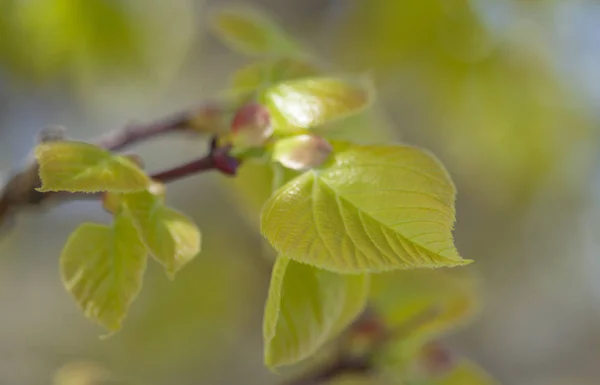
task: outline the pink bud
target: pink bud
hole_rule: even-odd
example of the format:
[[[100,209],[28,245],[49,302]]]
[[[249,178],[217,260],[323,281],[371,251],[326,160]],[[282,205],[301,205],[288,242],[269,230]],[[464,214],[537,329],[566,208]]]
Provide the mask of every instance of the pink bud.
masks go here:
[[[245,147],[259,147],[263,146],[273,133],[273,128],[271,124],[270,114],[267,108],[259,103],[251,102],[240,107],[233,118],[231,125],[231,129],[234,134],[236,146]]]
[[[273,159],[277,161],[286,167],[295,170],[305,170],[317,167],[324,163],[328,158],[333,149],[330,143],[323,138],[315,135],[300,135],[282,139],[275,143],[273,154]]]

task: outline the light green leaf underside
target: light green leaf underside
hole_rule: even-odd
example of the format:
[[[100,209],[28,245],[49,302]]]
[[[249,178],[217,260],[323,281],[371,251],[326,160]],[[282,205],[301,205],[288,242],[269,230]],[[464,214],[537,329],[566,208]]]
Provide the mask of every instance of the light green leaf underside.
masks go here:
[[[461,258],[453,245],[452,231],[455,215],[454,205],[455,189],[446,171],[434,157],[417,148],[398,145],[376,146],[361,146],[338,142],[335,146],[335,157],[327,166],[307,172],[287,184],[273,194],[263,207],[261,218],[261,231],[279,253],[295,260],[333,271],[344,273],[378,272],[400,269],[465,265],[470,262]]]
[[[299,44],[294,41],[275,23],[266,15],[256,10],[240,6],[221,9],[213,15],[212,26],[213,32],[230,48],[235,51],[248,55],[285,55],[296,54],[301,51]]]
[[[364,308],[368,292],[368,276],[360,275],[341,275],[318,269],[280,256],[277,259],[273,270],[265,312],[264,320],[265,364],[270,367],[293,364],[308,357],[347,327]]]
[[[65,141],[57,141],[39,144],[36,148],[35,154],[40,166],[40,176],[43,186],[38,190],[43,192],[54,191],[85,192],[89,193],[102,191],[121,192],[128,192],[144,190],[150,185],[150,179],[135,163],[123,156],[114,155],[108,151],[88,143]]]
[[[430,378],[428,384],[433,385],[500,385],[491,376],[475,363],[461,356],[454,365],[450,372],[439,378]]]
[[[119,330],[129,308],[142,286],[142,279],[146,266],[146,249],[140,239],[131,217],[126,215],[117,215],[113,227],[87,223],[83,224],[71,234],[62,252],[60,259],[61,276],[66,289],[71,293],[87,317],[97,322],[108,330],[113,331]]]
[[[284,58],[268,59],[255,62],[235,72],[230,81],[231,87],[234,92],[246,92],[253,91],[259,88],[271,86],[283,81],[312,76],[316,76],[319,72],[316,66],[302,59],[285,57]]]
[[[201,248],[201,233],[194,221],[181,213],[166,206],[162,197],[155,195],[148,191],[138,193],[122,194],[121,198],[124,206],[131,214],[137,227],[140,231],[143,240],[153,257],[164,266],[169,277],[173,278],[176,273],[199,253]]]
[[[270,110],[275,131],[286,132],[315,128],[328,122],[337,120],[358,113],[371,104],[373,97],[371,86],[366,80],[361,78],[351,79],[323,77],[310,77],[312,78],[295,79],[279,83],[265,91],[261,96],[261,100]]]
[[[435,338],[464,324],[471,320],[480,308],[480,300],[478,283],[474,276],[462,269],[454,270],[434,269],[436,270],[421,270],[399,271],[378,275],[373,278],[372,290],[370,296],[371,303],[376,310],[392,328],[405,328],[410,325],[410,338],[421,342]]]

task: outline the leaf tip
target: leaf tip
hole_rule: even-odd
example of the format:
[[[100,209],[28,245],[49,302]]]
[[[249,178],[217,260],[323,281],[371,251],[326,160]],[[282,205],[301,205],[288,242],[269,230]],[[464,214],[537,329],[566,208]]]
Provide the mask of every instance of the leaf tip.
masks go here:
[[[266,368],[272,373],[276,375],[280,374],[277,368],[278,367],[278,363],[274,360],[269,349],[267,348],[265,352],[264,363]]]

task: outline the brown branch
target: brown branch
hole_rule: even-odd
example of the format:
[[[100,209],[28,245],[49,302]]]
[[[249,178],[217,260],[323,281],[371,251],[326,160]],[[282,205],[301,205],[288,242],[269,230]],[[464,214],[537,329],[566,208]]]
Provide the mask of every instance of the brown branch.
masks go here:
[[[217,130],[221,127],[215,127],[224,109],[222,105],[217,103],[208,103],[193,110],[181,112],[161,120],[147,124],[131,125],[108,133],[92,141],[96,145],[112,151],[120,151],[130,146],[146,140],[192,128],[201,132],[207,132]]]
[[[211,170],[216,170],[226,175],[235,175],[240,161],[229,155],[230,147],[217,147],[215,138],[211,143],[209,154],[203,157],[182,165],[151,175],[151,179],[164,183],[168,183],[175,180],[182,179],[195,174]]]
[[[210,133],[215,133],[223,130],[223,115],[230,107],[221,103],[207,103],[197,108],[182,112],[161,120],[145,124],[132,125],[110,132],[90,142],[112,151],[119,151],[138,143],[171,133],[187,131]],[[0,228],[4,229],[12,224],[15,214],[27,208],[38,207],[47,201],[55,203],[60,203],[66,200],[94,198],[94,194],[42,193],[35,189],[42,185],[38,174],[39,168],[37,162],[33,158],[28,166],[11,177],[0,192]],[[213,142],[210,154],[189,164],[156,174],[158,180],[170,181],[203,171],[214,169],[229,175],[234,174],[238,164],[229,157],[225,149],[216,149]],[[55,127],[49,127],[41,132],[38,136],[38,142],[48,141],[65,140],[65,130]]]

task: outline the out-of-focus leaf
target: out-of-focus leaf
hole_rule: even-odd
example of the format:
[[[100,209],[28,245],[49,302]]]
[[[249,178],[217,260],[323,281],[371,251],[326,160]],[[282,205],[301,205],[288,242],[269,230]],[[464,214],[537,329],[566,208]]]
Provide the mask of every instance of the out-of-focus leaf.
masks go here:
[[[482,197],[498,205],[509,205],[525,201],[552,175],[556,176],[565,169],[561,167],[574,152],[580,149],[578,145],[591,137],[590,122],[575,101],[576,95],[569,93],[537,57],[523,54],[519,48],[508,52],[499,52],[475,66],[468,72],[459,71],[443,76],[431,73],[434,101],[430,107],[436,110],[432,115],[443,117],[438,130],[430,134],[442,143],[446,161],[467,181],[476,181]]]
[[[406,127],[406,131],[414,130],[415,134],[437,144],[436,150],[467,188],[473,188],[478,196],[496,206],[514,209],[514,205],[526,203],[550,179],[562,179],[558,184],[570,185],[574,174],[566,175],[564,164],[581,149],[580,144],[592,139],[593,121],[582,106],[586,104],[569,85],[553,68],[551,56],[544,54],[536,39],[512,38],[512,28],[502,29],[495,35],[475,8],[475,3],[466,0],[405,2],[399,1],[375,0],[354,3],[343,21],[335,46],[338,51],[336,62],[348,69],[372,69],[374,77],[394,99],[400,93],[411,99],[411,105],[423,106],[423,111],[416,110],[416,122],[423,120],[425,124]],[[404,119],[406,114],[403,109],[397,107],[398,119]]]
[[[165,267],[168,276],[172,278],[184,266],[188,263],[200,252],[201,236],[199,229],[191,219],[179,212],[166,206],[162,196],[154,194],[149,190],[137,193],[119,194],[122,206],[132,215],[136,226],[140,231],[143,240],[152,256]]]
[[[319,74],[318,68],[310,62],[304,59],[287,57],[281,58],[265,59],[253,63],[235,72],[230,81],[230,86],[233,92],[238,93],[242,93],[251,92],[261,88],[268,87],[284,81],[301,78],[315,76]]]
[[[331,161],[317,170],[308,171],[276,191],[263,208],[261,218],[261,231],[279,253],[295,260],[329,270],[344,273],[378,272],[419,267],[461,266],[470,262],[461,258],[454,246],[451,232],[454,222],[455,187],[446,171],[435,157],[417,148],[406,146],[361,146],[337,141]]]
[[[57,141],[39,144],[35,150],[35,155],[40,165],[40,176],[43,186],[38,190],[43,192],[54,191],[87,192],[109,191],[116,192],[128,192],[144,190],[151,184],[150,179],[136,164],[126,157],[115,155],[103,149],[88,143],[64,141]]]
[[[450,372],[445,375],[441,378],[433,378],[428,380],[428,384],[435,385],[500,385],[491,376],[475,363],[465,358],[461,357],[453,366]]]
[[[378,365],[391,373],[402,373],[406,376],[406,371],[414,364],[419,352],[426,343],[466,324],[473,319],[480,307],[479,287],[476,278],[470,272],[463,269],[437,269],[433,270],[422,270],[400,271],[374,276],[370,298],[373,308],[385,321],[394,337],[377,358]]]
[[[226,44],[232,49],[241,53],[249,55],[296,55],[301,53],[300,45],[292,39],[272,20],[265,14],[256,9],[252,9],[243,7],[231,7],[221,9],[213,15],[212,26],[213,32]]]
[[[203,247],[202,256],[186,266],[173,282],[165,279],[163,272],[151,263],[144,281],[144,294],[128,318],[128,326],[119,332],[119,338],[110,339],[96,348],[106,347],[104,354],[106,361],[114,371],[135,379],[139,384],[172,383],[174,373],[194,373],[194,382],[209,384],[219,382],[214,376],[221,379],[223,372],[230,369],[231,355],[240,353],[240,347],[253,346],[255,339],[249,336],[248,330],[259,331],[265,297],[264,283],[267,278],[261,269],[259,252],[252,237],[246,237],[243,225],[226,217],[221,220],[211,220],[204,233],[209,242]],[[232,242],[231,233],[241,235]]]
[[[359,113],[371,104],[374,96],[370,85],[366,79],[358,79],[348,80],[340,78],[319,77],[297,79],[279,83],[265,90],[261,97],[261,102],[267,106],[271,113],[275,132],[284,133],[292,133],[321,126],[329,122],[341,119]]]
[[[356,2],[346,15],[338,32],[335,45],[338,62],[350,68],[367,68],[375,70],[376,74],[386,73],[421,65],[430,61],[440,62],[449,65],[464,65],[485,54],[490,45],[488,33],[480,23],[468,0],[455,0],[447,1],[427,0],[416,2],[374,0],[366,2]]]
[[[85,361],[76,361],[74,362],[70,362],[60,367],[55,374],[53,380],[53,385],[126,385],[126,383],[118,380],[105,368],[98,363]]]
[[[265,362],[267,366],[274,367],[296,363],[311,355],[320,347],[341,332],[363,310],[368,292],[368,276],[360,275],[340,275],[311,267],[280,256],[276,261],[272,275],[264,318]]]
[[[93,72],[110,68],[132,68],[141,64],[141,32],[137,27],[139,22],[126,6],[120,2],[101,0],[87,0],[83,2],[75,0],[32,0],[15,4],[11,17],[16,28],[15,32],[20,42],[27,41],[27,53],[21,48],[14,46],[22,58],[21,63],[30,67],[34,73],[42,76],[56,73],[68,68],[75,73],[86,72]]]
[[[436,270],[420,270],[400,271],[378,275],[373,278],[371,297],[372,305],[390,327],[402,329],[404,325],[411,328],[405,332],[410,333],[410,338],[422,340],[431,339],[460,326],[471,320],[474,315],[478,310],[480,301],[477,281],[468,271],[458,270],[434,269]]]
[[[129,307],[141,289],[143,276],[146,266],[146,248],[142,242],[132,219],[129,215],[117,215],[112,227],[88,223],[83,224],[71,234],[61,254],[60,261],[62,279],[65,286],[75,299],[87,317],[97,322],[108,330],[113,331],[120,329]]]
[[[446,385],[499,385],[494,379],[474,362],[462,356],[457,354],[437,343],[433,342],[425,345],[416,354],[410,367],[404,373],[404,377],[409,380],[409,384]],[[392,376],[393,372],[387,371],[388,375]]]

